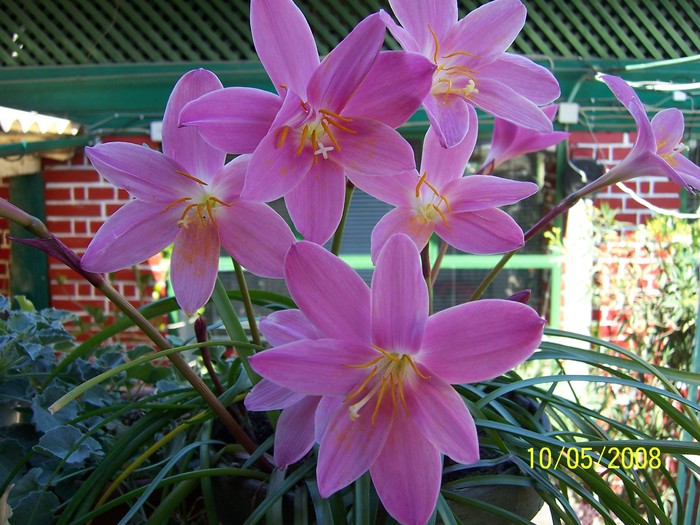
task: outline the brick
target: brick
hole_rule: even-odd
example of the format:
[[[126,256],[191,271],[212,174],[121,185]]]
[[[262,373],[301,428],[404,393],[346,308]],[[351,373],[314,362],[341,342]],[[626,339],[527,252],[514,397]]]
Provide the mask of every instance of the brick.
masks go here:
[[[72,233],[72,225],[70,220],[51,220],[47,222],[47,226],[51,232],[56,234],[65,233]]]
[[[618,212],[620,213],[616,213],[615,218],[616,221],[634,224],[637,224],[638,218],[637,214],[631,213],[626,213]]]
[[[570,157],[573,159],[594,159],[594,152],[593,148],[576,147],[572,147],[570,151]]]
[[[658,180],[653,182],[653,193],[680,194],[681,187],[674,182],[667,180]]]
[[[114,189],[110,188],[98,187],[93,188],[87,188],[88,198],[90,201],[103,200],[108,200],[110,201],[115,199],[115,193]]]
[[[63,237],[62,240],[64,244],[75,251],[82,251],[86,248],[92,239],[92,237],[80,237],[75,236],[71,237]]]
[[[667,209],[677,210],[680,206],[680,197],[649,197],[647,200],[655,206]],[[626,205],[626,209],[638,209],[643,210],[647,208],[640,203],[632,199],[629,199]]]
[[[106,204],[105,206],[106,212],[106,216],[108,217],[112,215],[122,207],[122,204]]]
[[[57,171],[45,170],[44,172],[45,180],[48,187],[52,183],[88,183],[97,182],[101,179],[99,175],[96,171],[88,170],[65,170]]]
[[[632,148],[620,147],[615,147],[611,149],[611,154],[610,158],[613,160],[620,161],[624,159],[628,155]]]
[[[45,191],[45,201],[71,201],[71,193],[70,188],[63,188],[47,187]]]
[[[77,200],[82,201],[86,200],[86,195],[85,188],[83,187],[75,186],[71,189],[73,189],[73,196],[74,200]]]
[[[89,221],[89,229],[91,234],[95,234],[98,230],[104,223],[104,221],[99,220],[101,221]]]
[[[73,224],[74,232],[75,234],[80,235],[84,235],[88,233],[88,225],[86,221],[76,220]]]
[[[129,201],[131,198],[130,194],[125,190],[121,188],[115,188],[117,191],[117,200],[125,201]]]
[[[101,209],[100,205],[93,204],[69,205],[52,205],[46,204],[46,213],[47,217],[56,216],[70,216],[77,217],[75,216],[100,217],[101,215]]]

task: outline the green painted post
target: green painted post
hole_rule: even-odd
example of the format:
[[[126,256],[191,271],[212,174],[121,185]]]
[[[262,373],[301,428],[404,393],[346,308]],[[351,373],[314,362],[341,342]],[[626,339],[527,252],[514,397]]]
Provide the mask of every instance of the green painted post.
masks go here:
[[[48,257],[43,253],[32,247],[16,243],[11,243],[10,268],[10,289],[13,296],[24,295],[31,300],[37,309],[49,307]],[[9,183],[10,199],[12,203],[43,221],[45,220],[44,183],[43,174],[24,175],[11,177]],[[20,238],[31,237],[24,229],[11,223],[10,228],[10,236]]]

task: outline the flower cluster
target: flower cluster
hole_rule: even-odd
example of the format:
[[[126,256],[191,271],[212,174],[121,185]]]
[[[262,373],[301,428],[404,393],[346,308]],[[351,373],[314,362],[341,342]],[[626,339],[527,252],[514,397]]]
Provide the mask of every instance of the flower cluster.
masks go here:
[[[107,143],[86,149],[87,156],[104,177],[134,197],[100,229],[81,260],[84,271],[109,272],[135,264],[174,243],[171,266],[172,288],[182,309],[191,316],[209,300],[215,284],[221,247],[253,274],[284,279],[299,309],[276,312],[261,322],[262,333],[273,348],[252,356],[249,364],[264,378],[245,399],[249,410],[283,409],[275,437],[275,463],[284,469],[318,445],[317,477],[320,494],[325,497],[347,486],[368,470],[386,511],[403,523],[426,523],[435,507],[440,485],[443,454],[464,464],[479,458],[476,427],[465,403],[450,384],[484,381],[502,374],[531,356],[541,341],[544,321],[531,307],[514,300],[476,300],[430,315],[428,281],[420,256],[433,232],[460,251],[482,254],[511,252],[524,244],[523,230],[499,207],[520,201],[538,191],[535,184],[502,179],[490,174],[499,162],[562,141],[567,135],[551,128],[560,87],[551,73],[528,59],[506,52],[523,26],[527,10],[519,0],[494,0],[458,20],[456,0],[390,0],[397,21],[384,11],[367,16],[326,57],[320,59],[309,24],[292,0],[252,0],[250,20],[255,49],[277,93],[242,87],[224,87],[212,72],[195,69],[182,77],[171,94],[164,117],[162,153],[131,144]],[[648,172],[661,172],[689,187],[698,187],[699,169],[681,156],[682,115],[668,109],[649,122],[638,98],[622,80],[608,76],[604,80],[636,119],[639,131],[634,150],[607,178],[617,181]],[[371,253],[375,267],[371,287],[323,245],[340,229],[349,184],[395,207],[372,230]],[[479,174],[464,176],[477,139],[477,107],[496,117],[492,150]],[[424,140],[421,165],[417,170],[413,148],[396,130],[422,105],[431,123]],[[282,197],[301,240],[297,240],[287,224],[267,203]],[[404,49],[400,51],[382,51],[387,29]]]

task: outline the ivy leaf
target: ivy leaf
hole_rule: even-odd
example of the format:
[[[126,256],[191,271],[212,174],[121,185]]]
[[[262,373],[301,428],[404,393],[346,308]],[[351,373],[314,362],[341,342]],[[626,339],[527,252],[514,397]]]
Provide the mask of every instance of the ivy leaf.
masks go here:
[[[93,454],[101,456],[102,452],[100,444],[93,438],[89,437],[83,441],[76,447],[76,443],[84,437],[81,431],[72,426],[62,426],[50,430],[40,438],[39,443],[32,448],[37,452],[59,458],[65,460],[67,464],[80,464]]]

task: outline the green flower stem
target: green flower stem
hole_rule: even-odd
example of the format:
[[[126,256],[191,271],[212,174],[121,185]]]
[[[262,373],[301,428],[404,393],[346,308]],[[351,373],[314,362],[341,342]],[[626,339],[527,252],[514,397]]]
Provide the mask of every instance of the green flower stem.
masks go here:
[[[566,197],[556,206],[545,215],[523,235],[526,243],[543,230],[550,222],[570,209],[583,197],[595,192],[599,191],[605,187],[616,182],[612,179],[604,180],[606,177],[601,177]],[[506,264],[520,249],[502,255],[501,259],[493,269],[489,273],[470,297],[469,301],[473,301],[479,299],[483,294],[487,287],[490,285]]]
[[[257,446],[243,430],[223,405],[196,373],[192,370],[178,353],[172,353],[167,356],[175,367],[219,417],[223,423],[239,443],[251,454],[256,450]],[[99,290],[141,329],[144,333],[156,346],[160,351],[171,349],[171,345],[155,327],[104,278],[100,276],[95,282],[90,281]],[[49,238],[53,236],[43,222],[5,201],[0,199],[0,216],[17,223],[30,232],[42,238]],[[271,470],[271,466],[263,457],[260,463],[262,467]],[[76,259],[79,257],[73,252]],[[247,341],[247,337],[242,340]]]
[[[214,303],[225,327],[231,339],[242,342],[248,340],[247,336],[240,322],[231,302],[228,297],[225,287],[218,277],[217,278],[212,296]],[[239,347],[237,345],[236,349],[240,360],[250,380],[253,385],[257,384],[262,378],[252,368],[249,363],[248,359],[254,352],[249,348],[243,346]]]
[[[242,268],[238,262],[233,259],[232,260],[242,299],[248,321],[251,334],[252,342],[257,345],[261,346],[261,340],[249,291]]]
[[[353,183],[348,180],[346,183],[346,188],[344,206],[340,222],[333,237],[331,249],[331,253],[337,256],[340,252],[345,224],[347,217],[352,196],[355,187]]]
[[[434,263],[433,264],[430,277],[432,286],[434,285],[438,276],[440,269],[442,261],[444,257],[449,246],[447,242],[443,240],[440,247],[438,254]]]

